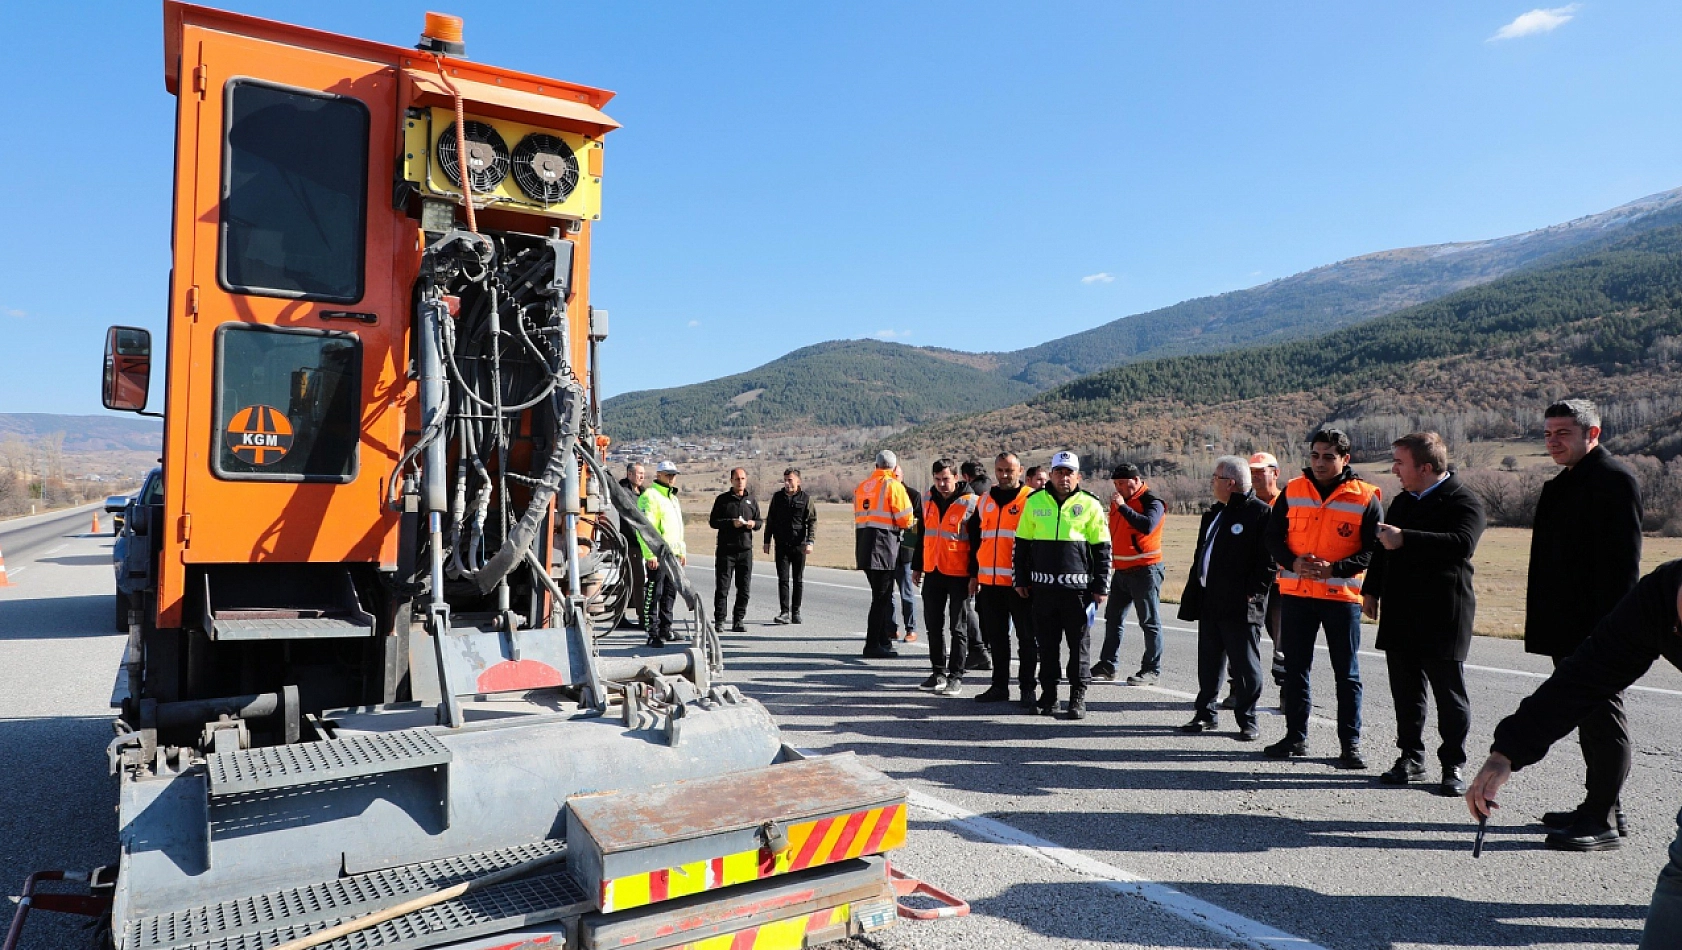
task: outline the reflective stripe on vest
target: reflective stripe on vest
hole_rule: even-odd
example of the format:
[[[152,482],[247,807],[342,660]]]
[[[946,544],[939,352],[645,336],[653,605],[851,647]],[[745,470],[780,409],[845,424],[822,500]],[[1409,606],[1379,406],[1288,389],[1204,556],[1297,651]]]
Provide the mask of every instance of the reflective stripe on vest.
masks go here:
[[[1307,476],[1298,476],[1287,484],[1285,494],[1287,509],[1287,543],[1292,552],[1301,556],[1312,555],[1332,563],[1353,556],[1362,550],[1361,523],[1370,502],[1379,497],[1379,489],[1359,479],[1342,482],[1327,499],[1321,499],[1317,488]],[[1324,581],[1305,578],[1290,570],[1281,570],[1278,575],[1280,594],[1315,599],[1360,603],[1363,575],[1346,578],[1331,577]]]
[[[978,508],[981,541],[977,553],[979,582],[984,585],[1011,586],[1013,578],[1013,563],[1016,529],[1022,515],[1024,500],[1031,490],[1022,485],[1014,499],[1002,506],[990,494],[982,496]]]
[[[897,483],[890,477],[871,477],[863,481],[855,492],[854,505],[855,528],[878,528],[884,530],[897,530],[905,525],[897,523],[897,516],[901,513],[890,510],[893,495],[892,488]],[[873,490],[870,486],[872,481],[877,483]]]
[[[1117,505],[1124,504],[1135,512],[1143,513],[1143,504],[1141,500],[1148,489],[1147,484],[1131,499],[1122,499],[1118,493],[1112,500],[1108,517],[1112,547],[1112,567],[1118,569],[1129,569],[1147,566],[1162,562],[1161,539],[1166,519],[1159,520],[1155,529],[1148,533],[1139,533],[1115,509]]]
[[[955,498],[947,507],[945,514],[941,515],[936,502],[932,497],[926,501],[923,516],[922,570],[926,573],[936,572],[953,577],[968,577],[970,546],[964,527],[965,522],[974,510],[976,498],[972,493]]]

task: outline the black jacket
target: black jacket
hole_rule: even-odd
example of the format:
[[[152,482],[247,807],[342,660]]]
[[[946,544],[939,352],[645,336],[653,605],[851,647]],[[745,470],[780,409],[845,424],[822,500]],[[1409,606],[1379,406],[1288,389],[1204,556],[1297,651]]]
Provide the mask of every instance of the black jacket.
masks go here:
[[[1177,616],[1184,620],[1240,621],[1258,625],[1264,623],[1268,593],[1275,577],[1277,568],[1264,540],[1272,508],[1249,492],[1223,505],[1218,503],[1204,513],[1200,522],[1197,545]],[[1211,544],[1207,586],[1200,581],[1205,550]],[[1218,517],[1212,536],[1210,528]]]
[[[1632,471],[1598,446],[1576,465],[1545,483],[1537,507],[1532,536],[1526,605],[1525,639],[1527,652],[1557,657],[1569,656],[1594,628],[1633,587],[1640,573],[1642,506],[1640,488]]]
[[[718,531],[716,550],[720,553],[735,553],[753,548],[753,529],[735,526],[733,521],[737,516],[759,524],[763,522],[757,501],[749,494],[738,496],[731,491],[725,491],[716,498],[709,517],[710,526]]]
[[[815,506],[804,489],[790,495],[785,488],[775,493],[771,500],[765,524],[768,538],[776,542],[780,548],[792,548],[814,543],[817,515]]]
[[[1677,596],[1682,584],[1682,560],[1664,563],[1641,580],[1596,627],[1593,632],[1515,712],[1496,727],[1492,749],[1509,757],[1517,769],[1541,760],[1550,746],[1573,730],[1599,704],[1637,681],[1661,656],[1682,670],[1682,631],[1678,630]]]
[[[1380,597],[1380,619],[1376,645],[1381,650],[1425,658],[1465,660],[1469,651],[1476,605],[1471,559],[1485,526],[1485,512],[1481,500],[1452,474],[1421,500],[1404,491],[1391,502],[1384,522],[1403,530],[1403,544],[1398,550],[1376,550],[1362,589],[1363,593]]]

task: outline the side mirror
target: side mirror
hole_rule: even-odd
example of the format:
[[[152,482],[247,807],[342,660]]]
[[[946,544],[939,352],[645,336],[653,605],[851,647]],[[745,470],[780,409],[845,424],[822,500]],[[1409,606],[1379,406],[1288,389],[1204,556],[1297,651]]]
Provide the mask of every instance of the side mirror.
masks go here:
[[[105,348],[102,399],[106,409],[138,412],[145,409],[148,397],[151,351],[150,331],[142,328],[115,326],[108,329]]]

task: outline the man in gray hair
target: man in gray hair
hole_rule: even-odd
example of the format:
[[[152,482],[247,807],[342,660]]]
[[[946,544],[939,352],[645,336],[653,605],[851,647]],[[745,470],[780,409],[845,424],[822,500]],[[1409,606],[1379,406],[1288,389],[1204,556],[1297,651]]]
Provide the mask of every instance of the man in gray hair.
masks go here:
[[[1211,486],[1216,503],[1202,516],[1197,546],[1177,617],[1197,621],[1199,689],[1192,718],[1181,731],[1199,733],[1215,729],[1220,688],[1230,662],[1233,706],[1240,741],[1254,741],[1259,735],[1255,709],[1261,693],[1260,636],[1266,613],[1268,593],[1277,569],[1264,540],[1272,507],[1253,496],[1248,461],[1235,455],[1217,458]]]

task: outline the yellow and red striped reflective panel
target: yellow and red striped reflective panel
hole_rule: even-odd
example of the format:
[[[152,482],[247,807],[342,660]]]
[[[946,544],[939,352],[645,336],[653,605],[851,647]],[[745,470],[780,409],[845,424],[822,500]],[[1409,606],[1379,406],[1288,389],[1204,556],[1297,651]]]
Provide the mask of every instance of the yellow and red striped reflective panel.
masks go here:
[[[606,914],[705,891],[740,884],[902,847],[906,836],[906,806],[902,803],[796,824],[786,829],[790,847],[775,854],[764,848],[601,881],[600,908]]]
[[[680,950],[801,950],[806,946],[805,939],[806,935],[850,920],[850,904],[844,904],[834,908],[771,923],[730,934],[721,935],[681,945]]]

